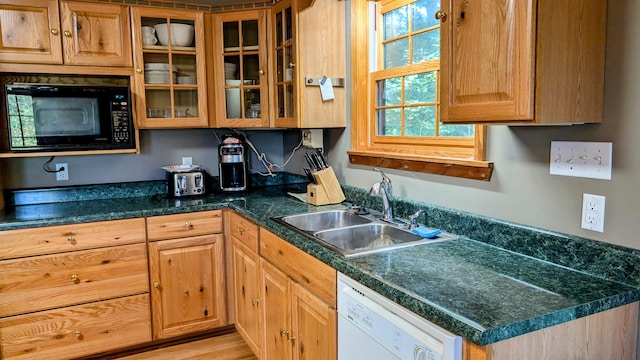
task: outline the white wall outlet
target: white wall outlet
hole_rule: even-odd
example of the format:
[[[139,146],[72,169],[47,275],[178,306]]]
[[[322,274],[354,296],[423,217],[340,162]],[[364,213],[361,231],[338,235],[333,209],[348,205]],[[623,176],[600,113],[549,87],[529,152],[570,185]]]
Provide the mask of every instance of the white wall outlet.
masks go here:
[[[319,148],[323,148],[323,129],[303,129],[302,132],[303,142],[303,146],[310,148],[318,149]]]
[[[589,178],[611,180],[612,164],[612,142],[582,142],[552,141],[550,152],[550,174],[555,175],[569,176]]]
[[[583,193],[582,218],[582,223],[581,227],[584,229],[600,232],[604,232],[605,199],[605,196],[595,195]]]
[[[68,167],[68,163],[57,163],[55,164],[56,174],[56,181],[68,181],[69,179]]]
[[[182,157],[182,165],[189,165],[189,166],[193,165],[193,162],[192,157]]]

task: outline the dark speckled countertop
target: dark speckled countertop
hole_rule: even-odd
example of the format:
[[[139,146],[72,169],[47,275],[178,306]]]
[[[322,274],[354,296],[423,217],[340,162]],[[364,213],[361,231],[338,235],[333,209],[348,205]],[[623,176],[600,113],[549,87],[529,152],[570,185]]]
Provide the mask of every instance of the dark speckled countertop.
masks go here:
[[[193,199],[175,200],[156,195],[164,191],[163,181],[16,192],[8,197],[10,206],[0,212],[0,245],[4,230],[229,208],[236,210],[304,251],[431,321],[479,345],[485,345],[640,300],[640,251],[526,227],[404,199],[396,199],[396,213],[402,218],[419,208],[426,210],[428,217],[422,223],[460,235],[460,239],[361,256],[346,258],[271,220],[275,216],[337,208],[344,205],[313,206],[305,204],[287,195],[287,191],[304,192],[305,184],[293,177],[278,180],[289,184],[261,187],[244,194],[215,194]],[[346,199],[374,209],[379,208],[379,200],[366,196],[365,190],[344,186]]]

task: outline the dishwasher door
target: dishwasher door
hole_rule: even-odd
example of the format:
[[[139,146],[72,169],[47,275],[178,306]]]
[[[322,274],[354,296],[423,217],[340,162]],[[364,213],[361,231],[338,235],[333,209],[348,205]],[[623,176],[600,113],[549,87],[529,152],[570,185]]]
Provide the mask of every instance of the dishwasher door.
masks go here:
[[[377,360],[390,360],[394,359],[411,360],[460,360],[462,356],[462,339],[394,303],[368,288],[339,273],[338,278],[338,360],[354,360],[358,359]]]

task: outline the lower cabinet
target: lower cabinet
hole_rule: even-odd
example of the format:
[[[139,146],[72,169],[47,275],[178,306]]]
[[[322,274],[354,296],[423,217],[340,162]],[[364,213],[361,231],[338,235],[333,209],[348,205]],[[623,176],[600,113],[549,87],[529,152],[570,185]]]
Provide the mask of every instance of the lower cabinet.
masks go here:
[[[309,255],[270,232],[245,219],[236,213],[229,213],[229,233],[233,246],[232,256],[233,268],[233,287],[236,329],[256,355],[263,360],[315,359],[329,360],[337,358],[336,270]]]
[[[335,309],[293,280],[266,260],[261,260],[262,295],[264,306],[264,331],[265,337],[263,359],[336,359],[337,314]]]
[[[147,219],[150,275],[153,339],[163,339],[185,334],[217,328],[227,324],[226,311],[225,276],[221,211],[161,216]],[[156,238],[177,237],[164,240],[155,241]],[[217,232],[212,234],[196,235],[205,232]]]
[[[0,244],[0,359],[44,359],[51,360],[75,358],[151,341],[151,327],[149,307],[148,269],[144,227],[144,219],[121,220],[4,231],[0,236],[4,239]]]
[[[2,337],[2,359],[69,359],[151,341],[148,294],[132,296],[55,309],[0,319],[0,326]]]

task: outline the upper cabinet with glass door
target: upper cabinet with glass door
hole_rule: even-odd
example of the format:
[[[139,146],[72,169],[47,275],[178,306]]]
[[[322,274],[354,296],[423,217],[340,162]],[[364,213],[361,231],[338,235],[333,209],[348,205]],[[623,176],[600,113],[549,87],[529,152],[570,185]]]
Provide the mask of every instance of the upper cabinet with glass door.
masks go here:
[[[325,1],[283,0],[272,6],[272,65],[274,70],[270,74],[270,80],[273,85],[273,104],[270,108],[273,113],[273,126],[295,128],[317,128],[344,127],[346,123],[346,91],[344,85],[346,74],[345,1]],[[319,85],[321,81],[325,86],[322,93]]]
[[[554,124],[595,123],[602,121],[607,7],[607,0],[533,1],[490,0],[443,0],[440,11],[434,14],[441,22],[442,79],[441,90],[441,113],[443,123]]]
[[[269,127],[269,119],[268,112],[269,106],[267,72],[267,10],[252,10],[213,15],[214,46],[213,50],[214,82],[215,89],[219,91],[219,95],[209,100],[216,108],[216,126],[237,128],[248,127]]]
[[[132,12],[132,29],[134,36],[135,54],[134,58],[137,119],[140,128],[169,128],[208,127],[204,34],[204,13],[195,11],[168,9],[133,7]]]

